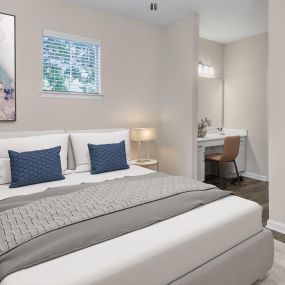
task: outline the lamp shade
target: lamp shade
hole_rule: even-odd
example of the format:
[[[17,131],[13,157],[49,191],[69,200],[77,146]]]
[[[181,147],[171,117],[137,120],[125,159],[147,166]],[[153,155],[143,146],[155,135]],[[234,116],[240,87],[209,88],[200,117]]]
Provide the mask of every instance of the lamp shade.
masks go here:
[[[134,141],[139,141],[143,142],[144,141],[148,141],[155,140],[156,138],[156,129],[154,128],[135,128],[131,130],[131,140]]]

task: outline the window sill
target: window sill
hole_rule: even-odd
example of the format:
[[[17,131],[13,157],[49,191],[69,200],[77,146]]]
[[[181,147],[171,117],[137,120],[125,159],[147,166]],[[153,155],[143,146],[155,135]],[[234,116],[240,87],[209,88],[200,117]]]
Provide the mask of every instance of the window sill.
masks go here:
[[[40,91],[41,96],[47,98],[66,99],[79,99],[88,100],[97,99],[101,99],[105,96],[102,94],[91,94],[73,93],[64,92],[64,93],[59,92],[47,91]]]

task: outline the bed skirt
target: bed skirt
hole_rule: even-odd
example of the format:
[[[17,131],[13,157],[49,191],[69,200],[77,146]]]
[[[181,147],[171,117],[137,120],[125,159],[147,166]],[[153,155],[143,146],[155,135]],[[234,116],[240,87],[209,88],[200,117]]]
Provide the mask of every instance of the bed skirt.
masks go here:
[[[264,229],[263,231],[236,246],[208,262],[169,284],[172,285],[251,285],[257,280],[265,275],[268,270],[272,267],[274,255],[274,250],[273,237],[270,230]]]

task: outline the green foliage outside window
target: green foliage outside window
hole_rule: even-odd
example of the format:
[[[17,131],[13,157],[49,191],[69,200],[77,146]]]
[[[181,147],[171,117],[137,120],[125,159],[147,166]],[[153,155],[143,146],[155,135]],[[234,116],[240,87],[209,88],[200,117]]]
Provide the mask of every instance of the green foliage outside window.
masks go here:
[[[47,36],[43,36],[43,91],[67,92],[88,93],[96,94],[100,93],[100,45],[96,44],[76,41]]]

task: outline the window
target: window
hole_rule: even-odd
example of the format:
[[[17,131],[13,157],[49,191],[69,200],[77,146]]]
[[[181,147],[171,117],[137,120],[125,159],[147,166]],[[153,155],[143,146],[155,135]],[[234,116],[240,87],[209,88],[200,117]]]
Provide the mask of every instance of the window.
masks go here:
[[[100,58],[101,44],[97,41],[67,34],[44,30],[43,33],[43,72],[42,91],[46,93],[52,93],[59,94],[58,97],[65,94],[70,94],[70,96],[78,94],[86,96],[91,95],[99,95],[101,91],[100,72]]]

